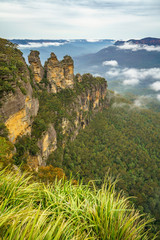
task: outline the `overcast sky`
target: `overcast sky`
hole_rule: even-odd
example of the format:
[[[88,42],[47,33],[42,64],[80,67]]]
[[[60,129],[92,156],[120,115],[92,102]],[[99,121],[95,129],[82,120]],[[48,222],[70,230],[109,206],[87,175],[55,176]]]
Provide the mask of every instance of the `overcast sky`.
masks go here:
[[[160,37],[160,0],[45,0],[0,0],[0,37],[12,39],[13,38],[48,39],[76,39],[80,38],[95,39],[107,38],[114,39],[120,39],[141,38],[149,36],[154,37]]]

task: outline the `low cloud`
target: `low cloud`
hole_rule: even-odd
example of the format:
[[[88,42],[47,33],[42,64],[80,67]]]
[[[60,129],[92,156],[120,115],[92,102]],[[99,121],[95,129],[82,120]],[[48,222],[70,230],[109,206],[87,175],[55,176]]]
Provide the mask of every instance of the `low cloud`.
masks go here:
[[[86,39],[87,42],[92,42],[90,43],[99,42],[102,40],[98,39]]]
[[[151,89],[155,91],[160,91],[160,81],[158,81],[154,82],[154,83],[150,85]]]
[[[98,73],[93,74],[94,77],[102,77],[102,75]]]
[[[150,52],[152,51],[156,51],[160,52],[160,46],[156,46],[152,45],[150,46],[143,44],[145,45],[141,44],[134,44],[129,42],[124,44],[123,45],[117,46],[117,48],[125,50],[130,50],[134,51],[145,50]]]
[[[128,68],[125,68],[122,72],[123,75],[127,77],[142,79],[144,79],[148,77],[151,77],[155,79],[160,79],[160,68],[156,68],[144,69]]]
[[[118,62],[115,60],[111,60],[109,61],[105,61],[101,64],[104,66],[108,66],[117,67],[118,66]]]
[[[139,84],[139,79],[134,78],[132,79],[127,79],[123,81],[124,86],[125,85],[128,85],[133,86]]]
[[[112,108],[119,108],[130,107],[130,104],[124,103],[116,103],[116,102],[112,104]]]
[[[44,47],[55,46],[57,47],[65,44],[68,42],[62,42],[64,43],[60,42],[29,42],[26,44],[20,44],[17,46],[21,49],[30,48],[37,48]]]
[[[146,79],[147,78],[151,78],[157,80],[159,80],[160,78],[160,68],[139,69],[133,68],[121,68],[123,69],[117,68],[111,68],[110,70],[106,72],[106,76],[118,79],[123,81],[123,85],[129,85],[133,86],[139,84],[139,82]],[[156,91],[159,91],[160,89],[160,81],[157,81],[151,85],[150,84],[150,88]]]
[[[146,95],[146,96],[143,95],[138,97],[132,102],[134,103],[122,103],[124,102],[116,103],[116,102],[112,104],[112,107],[115,108],[126,108],[126,107],[130,110],[132,110],[136,108],[137,110],[137,108],[141,108],[142,109],[147,108],[147,104],[151,101],[151,97],[150,95]]]
[[[114,68],[110,69],[110,70],[106,72],[106,75],[112,77],[117,77],[121,75],[121,70],[119,69]]]
[[[133,107],[135,107],[146,108],[147,104],[151,101],[151,97],[149,95],[145,96],[143,95],[138,97],[134,100],[132,108]]]

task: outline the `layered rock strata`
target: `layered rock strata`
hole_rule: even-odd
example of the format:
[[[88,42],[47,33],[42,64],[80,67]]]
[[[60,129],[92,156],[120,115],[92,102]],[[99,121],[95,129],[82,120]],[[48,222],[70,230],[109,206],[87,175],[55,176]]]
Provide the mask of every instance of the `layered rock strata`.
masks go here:
[[[33,74],[34,81],[38,83],[42,81],[41,80],[43,79],[44,74],[44,70],[41,64],[40,58],[39,57],[39,53],[40,55],[39,51],[31,51],[30,55],[28,56],[28,60],[30,64],[30,66],[29,66]]]
[[[72,58],[66,55],[63,60],[59,61],[54,53],[51,53],[51,57],[46,61],[44,68],[42,66],[40,60],[38,51],[32,51],[28,57],[31,71],[33,75],[33,82],[31,81],[30,74],[28,67],[24,60],[20,51],[16,49],[14,45],[10,43],[7,50],[6,49],[5,44],[9,44],[8,40],[3,40],[4,44],[2,54],[0,51],[0,64],[2,61],[2,74],[1,79],[6,83],[10,83],[9,87],[12,90],[6,91],[6,85],[4,84],[1,98],[0,113],[0,117],[5,124],[9,131],[9,138],[12,143],[15,143],[18,136],[22,136],[27,134],[31,135],[32,123],[39,110],[39,99],[34,97],[34,91],[32,87],[33,85],[37,93],[44,90],[45,84],[40,85],[44,87],[42,89],[38,83],[42,83],[45,77],[49,85],[46,89],[52,93],[56,93],[64,89],[73,89],[72,93],[73,101],[69,103],[67,103],[64,116],[61,120],[58,120],[58,128],[60,132],[56,132],[54,127],[57,123],[52,122],[48,125],[48,129],[42,133],[42,137],[36,141],[39,148],[39,151],[36,156],[29,156],[28,159],[28,165],[33,169],[38,170],[38,167],[46,164],[49,155],[57,149],[57,134],[61,135],[62,141],[62,147],[64,147],[67,141],[74,140],[80,129],[84,128],[89,122],[92,115],[107,105],[106,95],[107,89],[107,82],[103,79],[96,79],[89,74],[84,77],[79,74],[78,73],[74,79],[74,66]],[[77,84],[81,87],[77,89]],[[29,155],[29,151],[26,149],[27,153]]]
[[[1,74],[0,79],[2,79],[4,85],[2,85],[3,92],[1,96],[0,116],[2,121],[4,122],[9,131],[9,138],[11,142],[15,143],[18,136],[22,136],[28,133],[31,134],[31,128],[34,117],[36,116],[39,108],[39,103],[38,99],[33,96],[33,90],[30,83],[30,75],[27,64],[22,56],[22,53],[12,44],[6,40],[0,38],[0,44],[2,45],[2,49],[0,49],[0,55],[3,55],[3,59],[0,59],[1,70],[0,72]],[[8,90],[8,85],[10,90]]]
[[[40,152],[38,156],[39,165],[42,166],[42,165],[44,166],[46,165],[46,161],[48,157],[50,154],[51,153],[56,150],[57,146],[57,135],[55,130],[53,124],[50,124],[48,130],[43,134],[42,138],[38,140],[38,145],[40,149]]]
[[[35,170],[38,171],[38,167],[41,166],[46,166],[46,163],[49,155],[57,149],[57,135],[55,130],[53,124],[50,124],[47,131],[45,131],[40,139],[39,139],[37,144],[40,150],[36,156],[29,156],[27,162],[30,168]]]
[[[31,133],[31,128],[34,117],[36,116],[39,108],[39,103],[38,99],[34,98],[33,99],[31,86],[29,83],[25,85],[27,90],[27,95],[24,95],[18,87],[16,88],[16,92],[15,94],[11,93],[7,95],[3,98],[3,104],[1,109],[0,110],[0,114],[1,116],[4,120],[5,124],[9,131],[9,140],[14,144],[18,136],[22,136]]]
[[[84,92],[77,96],[77,97],[73,103],[69,105],[69,115],[75,115],[74,119],[72,122],[68,120],[70,119],[64,118],[62,120],[62,131],[63,135],[69,136],[72,141],[75,139],[78,134],[80,129],[84,129],[89,122],[91,118],[91,114],[90,114],[92,111],[92,116],[97,112],[102,110],[103,108],[108,106],[108,101],[106,97],[107,89],[107,82],[104,82],[103,85],[99,84],[95,85],[93,85],[91,89],[88,89]],[[66,139],[68,138],[66,138],[63,145],[65,145]]]
[[[46,61],[45,66],[46,75],[51,87],[50,86],[50,90],[52,93],[56,93],[62,89],[69,88],[73,88],[74,82],[74,66],[72,58],[66,55],[62,61],[59,61],[54,53],[51,53],[51,54],[50,58]]]

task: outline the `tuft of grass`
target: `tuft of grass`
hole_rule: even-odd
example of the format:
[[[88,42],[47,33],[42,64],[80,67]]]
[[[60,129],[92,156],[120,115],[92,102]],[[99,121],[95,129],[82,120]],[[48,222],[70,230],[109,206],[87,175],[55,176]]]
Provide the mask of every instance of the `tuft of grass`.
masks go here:
[[[79,184],[73,186],[72,180],[66,181],[63,180],[59,181],[55,180],[54,184],[47,185],[32,181],[32,177],[26,174],[14,173],[5,169],[0,171],[0,239],[7,240],[42,240],[40,239],[49,240],[87,240],[91,239],[102,240],[152,240],[156,238],[156,236],[150,236],[150,225],[153,220],[151,219],[146,220],[130,205],[129,200],[124,197],[121,193],[116,193],[115,188],[115,182],[111,182],[109,177],[100,190],[96,190],[95,186]]]

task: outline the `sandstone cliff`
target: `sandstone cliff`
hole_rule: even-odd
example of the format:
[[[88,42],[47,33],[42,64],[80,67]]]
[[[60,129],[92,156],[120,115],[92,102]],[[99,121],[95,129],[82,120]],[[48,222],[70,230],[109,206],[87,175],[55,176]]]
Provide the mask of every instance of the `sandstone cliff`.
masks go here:
[[[74,66],[72,58],[66,55],[62,61],[58,61],[54,53],[51,53],[51,57],[46,61],[44,69],[41,64],[38,51],[32,51],[28,57],[30,65],[29,68],[25,62],[20,51],[6,40],[1,40],[0,45],[2,46],[0,56],[0,62],[1,66],[0,70],[2,82],[0,113],[1,119],[5,124],[9,131],[9,138],[12,143],[15,143],[18,150],[16,154],[16,162],[21,163],[25,160],[31,168],[38,170],[39,166],[46,165],[48,157],[60,150],[61,158],[63,162],[63,149],[68,141],[73,141],[81,129],[85,128],[94,114],[98,111],[107,106],[106,91],[107,93],[107,83],[104,78],[94,77],[90,74],[84,74],[82,77],[79,73],[74,77]],[[44,85],[45,78],[48,85]],[[30,74],[30,70],[33,77],[33,82]],[[18,135],[22,138],[17,140]],[[36,99],[34,95],[38,96]]]
[[[62,160],[63,162],[63,150],[66,145],[67,141],[73,141],[76,137],[80,130],[85,128],[89,123],[92,118],[97,111],[101,111],[103,107],[107,107],[108,103],[106,96],[107,90],[107,82],[102,78],[95,78],[89,74],[85,74],[82,76],[79,74],[74,77],[74,89],[69,89],[63,90],[55,95],[45,92],[45,94],[42,93],[40,101],[40,110],[33,124],[34,126],[34,130],[31,135],[35,136],[38,140],[37,144],[41,150],[37,153],[37,166],[46,165],[48,156],[52,163],[55,162],[56,165],[59,165]],[[37,136],[36,134],[36,129],[38,124],[41,129]],[[35,157],[32,159],[30,159],[30,163],[35,163]],[[46,125],[47,130],[44,129]],[[56,162],[59,161],[59,164]]]
[[[69,136],[71,140],[74,140],[78,133],[81,128],[85,128],[88,124],[90,120],[92,115],[98,111],[101,111],[103,107],[107,107],[108,103],[108,100],[106,99],[107,87],[107,82],[105,81],[100,82],[102,83],[98,83],[98,81],[94,83],[91,81],[94,79],[90,74],[86,74],[82,76],[78,73],[75,78],[75,81],[80,82],[82,84],[86,82],[90,82],[90,86],[83,89],[85,90],[80,93],[79,93],[72,103],[70,104],[68,109],[67,111],[69,116],[75,114],[74,115],[73,121],[69,121],[69,117],[68,118],[63,118],[62,121],[62,132],[64,136],[65,134]]]
[[[33,74],[34,81],[40,83],[43,78],[44,74],[44,70],[41,64],[41,62],[39,56],[39,52],[37,51],[31,51],[30,55],[28,56],[28,60],[30,64],[30,66],[29,66]]]
[[[2,102],[2,106],[0,109],[0,114],[4,121],[7,128],[8,128],[9,132],[9,137],[10,141],[14,143],[17,137],[20,136],[31,133],[31,129],[33,118],[35,115],[36,117],[38,111],[39,105],[38,99],[34,98],[33,97],[32,93],[33,95],[32,89],[29,83],[25,85],[27,93],[24,96],[18,87],[15,88],[16,92],[15,94],[11,93],[10,93],[3,97]]]
[[[15,46],[6,40],[0,39],[1,50],[0,53],[1,58],[0,59],[0,77],[2,82],[1,85],[1,91],[0,102],[1,100],[0,113],[1,119],[5,124],[9,131],[9,137],[10,141],[14,143],[17,137],[24,134],[31,133],[31,126],[34,116],[36,116],[38,111],[39,105],[38,99],[33,96],[33,90],[30,83],[30,74],[27,66],[24,59],[23,60],[22,54],[19,50],[15,48]]]
[[[54,53],[51,53],[51,57],[46,61],[45,65],[46,77],[50,84],[50,91],[53,93],[57,93],[60,89],[73,88],[74,83],[73,79],[74,75],[74,67],[72,58],[66,55],[62,61],[59,61]]]

